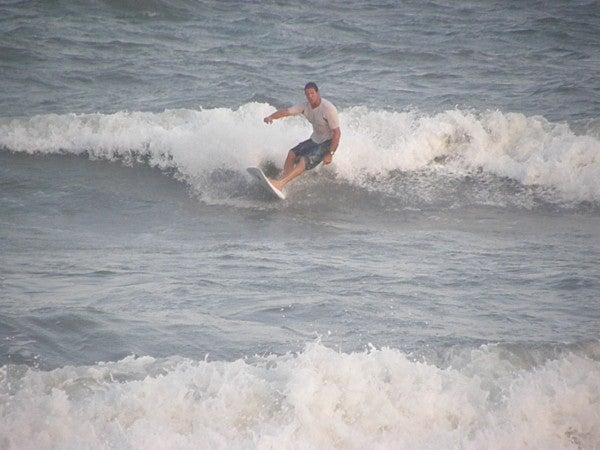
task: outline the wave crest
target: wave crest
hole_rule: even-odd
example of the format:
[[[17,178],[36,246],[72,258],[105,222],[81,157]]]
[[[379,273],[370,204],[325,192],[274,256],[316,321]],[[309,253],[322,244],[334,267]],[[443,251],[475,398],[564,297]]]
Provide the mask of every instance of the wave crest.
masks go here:
[[[342,142],[333,165],[322,169],[333,175],[337,180],[371,190],[394,194],[390,184],[400,174],[413,176],[466,178],[477,174],[510,180],[526,188],[535,188],[550,202],[600,202],[600,142],[597,129],[577,135],[567,124],[550,122],[539,116],[527,117],[522,114],[491,111],[478,113],[456,110],[430,115],[414,111],[396,112],[353,107],[340,111]],[[113,114],[47,115],[16,119],[0,119],[0,147],[12,152],[86,154],[92,159],[138,160],[163,169],[173,169],[196,190],[202,191],[210,174],[225,169],[242,175],[248,165],[273,165],[280,167],[288,149],[311,134],[309,126],[302,118],[288,118],[267,127],[261,120],[273,110],[272,106],[262,103],[248,103],[237,109],[166,110],[160,113],[122,111]]]
[[[446,355],[448,364],[436,365],[393,349],[374,349],[361,353],[339,353],[318,343],[308,344],[300,354],[273,355],[234,361],[197,361],[176,357],[159,360],[149,357],[129,357],[120,361],[89,366],[65,367],[46,372],[11,365],[0,368],[0,394],[3,416],[0,426],[3,448],[110,447],[217,448],[365,448],[369,447],[402,448],[515,448],[526,444],[535,448],[579,447],[588,448],[600,439],[597,423],[599,377],[598,342],[591,342],[583,349],[546,350],[544,355],[497,346],[463,349]]]

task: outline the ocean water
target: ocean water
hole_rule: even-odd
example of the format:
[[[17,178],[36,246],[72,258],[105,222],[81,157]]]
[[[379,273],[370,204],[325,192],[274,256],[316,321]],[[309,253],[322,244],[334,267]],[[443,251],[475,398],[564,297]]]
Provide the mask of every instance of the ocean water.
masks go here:
[[[0,449],[160,448],[229,449],[515,449],[600,449],[600,8],[595,1],[330,2],[150,0],[146,1],[1,1],[0,5]],[[333,164],[313,170],[290,185],[286,202],[273,200],[247,175],[245,167],[256,164],[276,176],[289,148],[310,134],[310,126],[301,118],[287,118],[267,127],[261,119],[275,110],[303,100],[303,85],[314,80],[339,110],[343,138]]]

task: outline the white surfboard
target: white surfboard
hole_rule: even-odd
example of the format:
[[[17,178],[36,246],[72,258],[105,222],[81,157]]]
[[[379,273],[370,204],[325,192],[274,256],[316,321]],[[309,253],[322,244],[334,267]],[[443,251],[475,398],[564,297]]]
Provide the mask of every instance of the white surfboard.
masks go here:
[[[269,191],[276,196],[281,199],[285,199],[286,198],[284,193],[276,188],[271,184],[269,180],[263,172],[259,167],[247,167],[247,171],[258,180],[262,186],[263,186]]]

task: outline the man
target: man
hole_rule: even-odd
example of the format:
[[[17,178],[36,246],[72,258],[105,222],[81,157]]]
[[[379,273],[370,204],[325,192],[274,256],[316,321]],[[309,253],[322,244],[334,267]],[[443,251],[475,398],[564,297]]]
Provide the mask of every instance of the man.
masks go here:
[[[317,85],[313,82],[308,82],[304,89],[307,102],[293,106],[287,109],[279,110],[264,119],[265,123],[270,124],[275,120],[286,117],[303,114],[313,126],[313,132],[310,139],[300,143],[289,151],[285,163],[282,177],[277,180],[270,180],[271,184],[282,191],[289,182],[300,175],[306,170],[312,169],[322,162],[326,165],[331,163],[334,154],[338,147],[341,135],[337,110],[333,104],[325,99],[321,98]]]

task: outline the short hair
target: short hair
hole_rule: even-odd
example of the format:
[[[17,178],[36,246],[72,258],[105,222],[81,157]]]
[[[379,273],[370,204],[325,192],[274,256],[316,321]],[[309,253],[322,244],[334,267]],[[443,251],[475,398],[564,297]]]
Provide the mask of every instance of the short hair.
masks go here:
[[[306,84],[304,88],[305,92],[308,89],[313,89],[317,92],[319,91],[318,87],[316,83],[311,81]]]

